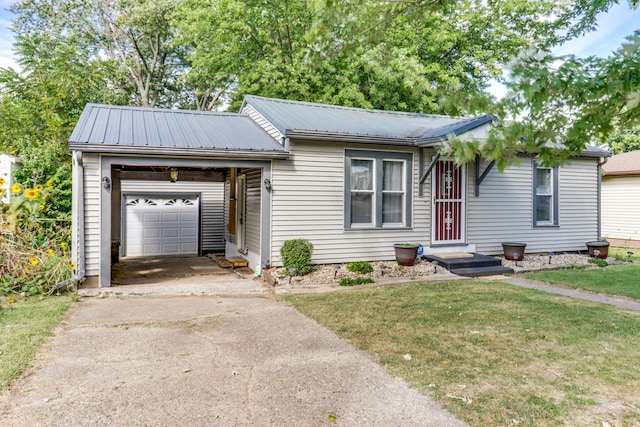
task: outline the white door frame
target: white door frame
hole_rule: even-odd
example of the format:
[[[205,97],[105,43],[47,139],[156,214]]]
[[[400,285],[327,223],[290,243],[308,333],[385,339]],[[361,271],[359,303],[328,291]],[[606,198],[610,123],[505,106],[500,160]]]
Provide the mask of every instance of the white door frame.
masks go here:
[[[246,174],[241,174],[237,176],[236,187],[236,246],[238,251],[245,254],[247,253],[245,237],[246,239],[246,214],[245,210],[246,206]]]
[[[443,245],[466,244],[466,166],[456,166],[452,159],[444,159],[440,158],[433,170],[431,180],[431,245]],[[454,179],[457,175],[455,171],[459,171],[460,185],[456,188]],[[444,211],[444,215],[440,214],[440,206]]]

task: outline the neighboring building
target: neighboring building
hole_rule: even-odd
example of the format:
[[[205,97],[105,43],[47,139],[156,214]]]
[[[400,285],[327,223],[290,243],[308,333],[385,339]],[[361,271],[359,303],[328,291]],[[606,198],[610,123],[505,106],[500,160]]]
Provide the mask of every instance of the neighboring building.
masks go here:
[[[603,167],[604,173],[602,183],[602,236],[608,239],[616,239],[640,243],[640,185],[640,150],[631,152],[613,155]]]
[[[243,256],[253,268],[280,264],[280,247],[287,239],[306,238],[314,244],[313,263],[340,263],[359,260],[393,260],[393,242],[421,242],[426,252],[467,251],[494,254],[502,253],[501,241],[527,242],[527,253],[585,250],[585,242],[599,238],[600,159],[610,153],[591,147],[565,167],[540,168],[531,156],[521,156],[520,163],[499,173],[490,162],[479,160],[460,167],[438,155],[438,146],[451,135],[470,140],[482,140],[492,122],[492,117],[469,118],[369,110],[247,96],[240,114],[231,114],[94,105],[87,105],[69,141],[74,160],[73,179],[74,260],[81,275],[98,278],[100,286],[110,286],[111,274],[110,255],[202,254],[222,248],[230,256]],[[207,217],[207,209],[218,213]]]
[[[10,203],[11,197],[11,187],[14,183],[13,178],[13,172],[20,166],[21,160],[14,156],[4,153],[0,153],[0,177],[4,183],[0,188],[3,190],[0,199],[1,204],[6,204]]]

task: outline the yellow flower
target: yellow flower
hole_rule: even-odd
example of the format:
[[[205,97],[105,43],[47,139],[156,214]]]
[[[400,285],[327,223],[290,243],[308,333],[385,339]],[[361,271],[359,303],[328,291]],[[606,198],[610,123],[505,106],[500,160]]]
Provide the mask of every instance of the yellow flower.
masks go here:
[[[38,191],[35,189],[27,189],[25,193],[27,199],[33,200],[37,198],[38,196]]]
[[[33,265],[37,265],[39,262],[39,260],[38,259],[34,257],[29,259],[29,263]]]
[[[22,188],[19,184],[15,184],[11,187],[11,191],[14,193],[18,193],[22,192]]]
[[[18,277],[22,280],[25,280],[26,279],[26,275],[24,274],[23,274]]]
[[[9,297],[7,300],[10,304],[15,302],[15,299],[13,297]]]
[[[65,242],[61,242],[60,245],[61,249],[64,251],[66,251],[68,248],[67,244]]]
[[[76,265],[72,263],[70,264],[69,265],[69,269],[74,270],[76,267]]]
[[[53,186],[53,180],[51,179],[49,180],[48,180],[46,184],[48,188],[52,188]]]
[[[44,186],[40,185],[39,185],[34,188],[39,191],[40,191],[44,190]]]
[[[47,252],[48,255],[52,257],[55,255],[54,251],[52,249],[48,249]]]
[[[0,186],[4,186],[5,184],[5,179],[1,177],[0,178]]]

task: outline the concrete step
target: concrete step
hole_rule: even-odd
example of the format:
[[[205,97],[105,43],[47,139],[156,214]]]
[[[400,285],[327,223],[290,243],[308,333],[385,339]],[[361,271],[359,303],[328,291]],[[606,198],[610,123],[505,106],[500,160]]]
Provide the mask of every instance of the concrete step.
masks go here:
[[[452,273],[460,276],[471,277],[478,277],[485,276],[506,274],[510,274],[515,273],[513,269],[507,267],[499,266],[494,266],[474,267],[453,269],[449,271]]]
[[[437,261],[439,265],[451,271],[455,269],[460,269],[481,267],[500,266],[502,265],[501,260],[493,257],[475,253],[473,253],[471,257],[455,258],[441,258],[434,255],[424,255],[423,258],[430,262]]]

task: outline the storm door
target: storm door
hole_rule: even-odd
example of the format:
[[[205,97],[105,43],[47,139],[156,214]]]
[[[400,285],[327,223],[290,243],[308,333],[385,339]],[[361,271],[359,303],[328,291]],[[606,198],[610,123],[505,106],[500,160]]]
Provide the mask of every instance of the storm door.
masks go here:
[[[432,174],[432,244],[464,244],[466,239],[465,188],[465,179],[464,168],[456,166],[452,160],[439,160],[436,165]]]

